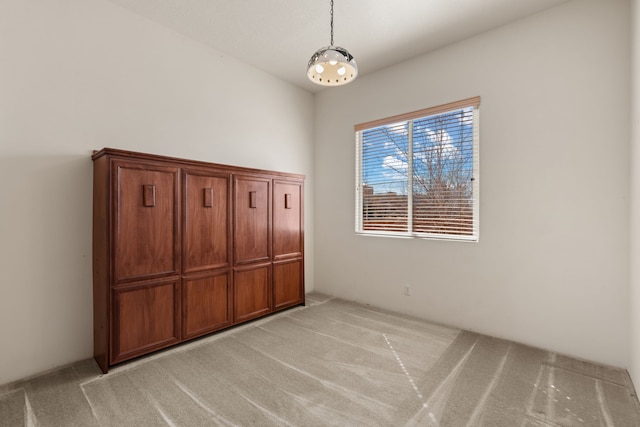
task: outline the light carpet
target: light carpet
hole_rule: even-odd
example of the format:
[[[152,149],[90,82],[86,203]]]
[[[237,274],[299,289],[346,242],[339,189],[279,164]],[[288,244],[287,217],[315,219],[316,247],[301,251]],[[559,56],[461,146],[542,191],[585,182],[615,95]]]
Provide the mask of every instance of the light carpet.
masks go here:
[[[640,408],[626,371],[590,363],[503,340],[433,324],[418,319],[312,293],[306,305],[112,368],[108,375],[102,375],[93,361],[86,361],[31,379],[0,387],[0,426],[399,426],[607,426],[640,426]]]

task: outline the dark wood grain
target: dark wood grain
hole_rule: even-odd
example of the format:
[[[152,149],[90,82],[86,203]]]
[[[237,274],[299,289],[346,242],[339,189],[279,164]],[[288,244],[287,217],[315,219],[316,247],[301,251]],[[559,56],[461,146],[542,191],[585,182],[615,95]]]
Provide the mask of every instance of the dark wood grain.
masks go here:
[[[114,246],[115,278],[116,282],[149,278],[179,273],[179,255],[178,212],[178,168],[157,165],[117,161],[115,165],[114,184]],[[155,206],[145,206],[145,194],[151,198],[149,186],[155,188]]]
[[[157,349],[176,343],[180,340],[179,316],[179,280],[153,282],[131,285],[113,289],[114,323],[112,338],[112,349],[111,362],[115,363]]]
[[[108,180],[109,180],[108,159],[103,157],[94,161],[93,202],[93,247],[92,251],[93,265],[93,305],[94,357],[100,368],[105,374],[108,370],[109,360],[109,314],[110,310],[109,261],[108,255],[109,243]]]
[[[231,306],[232,302],[231,285],[231,273],[227,271],[210,277],[197,278],[184,280],[183,289],[183,339],[191,338],[231,325],[232,321],[232,315]]]
[[[273,283],[274,305],[274,310],[278,310],[295,305],[300,304],[304,302],[303,274],[303,263],[301,258],[297,260],[290,260],[273,263]]]
[[[273,249],[274,259],[279,259],[289,257],[301,257],[303,249],[302,225],[303,221],[302,214],[302,183],[275,180],[273,186]]]
[[[234,322],[238,323],[264,315],[271,312],[271,293],[270,278],[271,264],[261,264],[234,270]]]
[[[270,196],[271,179],[243,176],[236,176],[234,184],[235,189],[234,198],[234,256],[236,264],[259,262],[270,259]],[[255,202],[255,207],[251,207],[252,201]],[[256,193],[253,199],[251,193]]]
[[[184,237],[183,246],[183,273],[191,273],[199,271],[230,267],[231,247],[231,178],[230,174],[203,170],[189,170],[183,172],[183,233]],[[209,208],[207,204],[209,196],[211,199]]]

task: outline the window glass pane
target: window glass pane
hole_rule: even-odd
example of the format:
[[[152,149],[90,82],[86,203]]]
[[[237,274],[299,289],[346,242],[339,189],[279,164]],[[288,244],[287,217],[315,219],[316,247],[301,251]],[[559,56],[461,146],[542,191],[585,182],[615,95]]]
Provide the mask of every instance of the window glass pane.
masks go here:
[[[473,220],[473,107],[461,110],[413,120],[413,231],[419,233],[427,233],[457,235],[474,235]]]
[[[408,147],[408,124],[406,122],[383,126],[362,131],[362,174],[361,179],[362,187],[362,230],[374,231],[408,231]]]
[[[479,210],[478,173],[478,124],[480,97],[475,97],[387,118],[356,125],[356,231],[362,233],[379,234],[473,241],[478,241]]]

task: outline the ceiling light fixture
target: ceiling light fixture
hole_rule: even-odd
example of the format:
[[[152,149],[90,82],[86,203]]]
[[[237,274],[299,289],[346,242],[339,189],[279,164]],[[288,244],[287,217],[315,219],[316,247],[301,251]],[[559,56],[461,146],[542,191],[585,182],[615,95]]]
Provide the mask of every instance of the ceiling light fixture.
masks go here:
[[[330,46],[321,48],[313,54],[308,64],[307,75],[311,82],[324,86],[337,86],[346,84],[352,81],[357,77],[358,71],[357,65],[354,58],[345,48],[334,46],[333,33],[333,8],[334,2],[331,0],[330,5],[330,19],[331,35]]]

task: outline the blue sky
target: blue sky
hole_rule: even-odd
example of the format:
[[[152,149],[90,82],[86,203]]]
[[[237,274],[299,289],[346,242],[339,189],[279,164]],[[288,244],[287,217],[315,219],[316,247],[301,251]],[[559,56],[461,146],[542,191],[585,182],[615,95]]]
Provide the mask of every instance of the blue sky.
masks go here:
[[[457,179],[469,179],[472,175],[473,161],[472,144],[473,128],[472,124],[473,112],[472,107],[455,111],[413,120],[413,143],[414,175],[418,174],[427,178],[437,175]],[[363,183],[373,187],[375,193],[395,192],[401,194],[407,194],[408,152],[408,122],[401,122],[362,131],[362,161]]]

